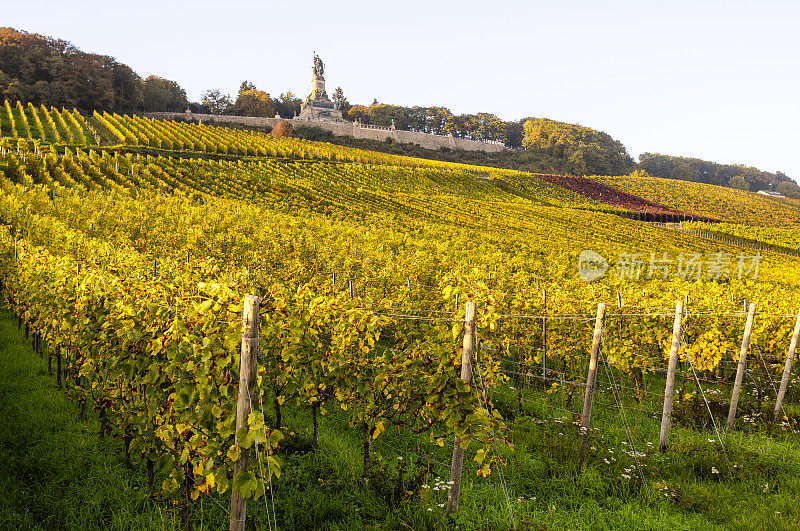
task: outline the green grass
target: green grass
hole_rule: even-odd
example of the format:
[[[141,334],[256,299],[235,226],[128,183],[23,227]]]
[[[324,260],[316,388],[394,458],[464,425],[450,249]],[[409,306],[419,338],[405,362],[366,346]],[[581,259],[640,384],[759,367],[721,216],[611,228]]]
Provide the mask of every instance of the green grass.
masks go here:
[[[273,480],[274,504],[280,529],[509,529],[509,500],[517,527],[539,529],[795,529],[800,527],[800,513],[796,501],[800,488],[800,454],[797,435],[763,425],[740,424],[739,431],[722,435],[732,469],[731,476],[713,430],[697,429],[691,415],[677,414],[670,435],[670,452],[663,454],[656,451],[659,418],[634,409],[634,401],[625,399],[626,416],[635,448],[645,456],[629,456],[628,432],[605,381],[599,390],[592,421],[591,450],[582,469],[575,463],[578,430],[569,413],[551,408],[566,406],[564,392],[547,393],[536,386],[524,389],[525,407],[520,414],[513,388],[495,398],[514,428],[510,435],[515,449],[498,449],[507,466],[486,479],[476,477],[471,447],[466,453],[459,514],[451,521],[440,506],[445,502],[452,439],[441,447],[391,427],[373,443],[374,466],[366,483],[361,476],[361,441],[358,431],[349,427],[343,412],[332,402],[320,420],[320,449],[312,450],[310,412],[287,401],[283,413],[286,437],[280,448],[284,474]],[[99,424],[91,411],[83,421],[78,407],[56,388],[45,361],[33,352],[8,312],[0,313],[0,455],[0,529],[180,529],[175,499],[153,499],[144,470],[125,468],[120,442],[98,438]],[[227,529],[228,495],[200,498],[192,510],[196,529]],[[248,503],[248,530],[268,527],[264,498]],[[662,383],[652,379],[653,390]],[[797,406],[788,405],[793,417]],[[745,398],[742,408],[752,407]],[[580,397],[572,402],[579,409]]]
[[[80,420],[80,409],[66,398],[63,392],[55,388],[55,379],[48,375],[46,360],[35,354],[7,311],[0,313],[0,421],[3,427],[0,431],[0,529],[142,529],[161,528],[161,519],[168,520],[165,512],[150,501],[146,480],[142,474],[125,469],[119,444],[112,440],[98,438],[99,423],[90,415],[87,421]]]

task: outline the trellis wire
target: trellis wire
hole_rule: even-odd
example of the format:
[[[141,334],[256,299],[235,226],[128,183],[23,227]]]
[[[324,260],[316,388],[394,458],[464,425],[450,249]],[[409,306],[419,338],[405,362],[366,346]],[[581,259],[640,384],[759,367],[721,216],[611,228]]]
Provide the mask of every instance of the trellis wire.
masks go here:
[[[630,428],[621,399],[618,395],[616,387],[616,380],[607,357],[603,356],[603,360],[608,368],[609,373],[606,377],[612,381],[613,395],[621,417],[628,441],[631,447],[632,455],[636,462],[636,469],[643,485],[647,484],[646,483],[643,471],[643,468],[639,459],[639,452],[636,450]]]
[[[501,485],[506,499],[507,508],[512,525],[515,530],[517,528],[512,504],[506,483],[504,474],[502,470],[502,464],[497,469],[501,481]],[[474,364],[470,363],[470,369],[473,373],[473,380],[476,364],[478,368],[478,380],[482,391],[481,396],[484,408],[488,412],[489,410],[486,395],[486,390],[483,382],[482,373],[480,369],[480,361],[478,358],[478,353],[481,349],[475,349],[476,363]],[[496,436],[492,428],[491,433],[495,446],[496,444]]]
[[[685,348],[685,356],[690,366],[700,392],[709,415],[717,437],[717,440],[722,448],[723,454],[730,478],[733,479],[733,472],[728,457],[727,451],[723,442],[705,393],[699,380],[693,363],[688,348]],[[686,347],[685,337],[683,333],[681,333],[681,343]],[[680,327],[683,328],[683,323]]]
[[[273,529],[272,521],[272,517],[270,516],[269,507],[267,503],[266,488],[264,481],[263,468],[261,456],[258,450],[258,434],[256,434],[255,451],[259,465],[259,473],[261,480],[262,488],[265,492],[264,498],[265,508],[267,515],[269,529]],[[257,372],[255,376],[258,384],[260,408],[262,415],[262,425],[264,420],[263,400],[263,396]],[[272,490],[271,469],[269,459],[267,459],[270,489],[270,495],[273,501],[273,515],[274,513],[274,499]],[[266,427],[263,425],[262,430],[264,434],[266,451],[269,458],[269,443],[266,434]],[[249,392],[249,386],[246,387],[250,404],[250,410],[253,411],[253,402]],[[277,518],[274,525],[277,531]]]

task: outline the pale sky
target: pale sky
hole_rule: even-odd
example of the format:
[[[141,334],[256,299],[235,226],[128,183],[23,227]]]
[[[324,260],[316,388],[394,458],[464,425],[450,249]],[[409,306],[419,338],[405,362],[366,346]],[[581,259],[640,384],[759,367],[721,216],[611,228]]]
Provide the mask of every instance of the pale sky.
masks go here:
[[[84,51],[111,55],[143,75],[156,74],[177,81],[195,102],[206,89],[217,88],[234,96],[244,78],[275,96],[289,89],[302,98],[310,93],[312,54],[315,49],[325,62],[328,93],[340,85],[351,103],[381,102],[409,106],[442,105],[457,113],[493,112],[506,121],[534,115],[601,129],[622,142],[634,158],[644,151],[696,157],[724,163],[742,163],[800,179],[800,79],[800,0],[586,1],[399,1],[278,2],[141,0],[137,2],[2,0],[0,25],[68,40]]]

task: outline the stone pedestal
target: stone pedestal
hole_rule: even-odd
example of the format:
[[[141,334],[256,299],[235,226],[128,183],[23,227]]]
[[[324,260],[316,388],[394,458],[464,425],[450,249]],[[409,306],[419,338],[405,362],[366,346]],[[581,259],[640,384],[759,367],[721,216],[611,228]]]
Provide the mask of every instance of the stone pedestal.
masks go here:
[[[312,92],[301,105],[301,113],[294,119],[300,121],[315,121],[344,122],[341,111],[329,98],[325,89],[325,80],[322,74],[322,69],[320,65],[319,69],[315,64],[314,76],[312,80]],[[315,57],[315,62],[319,59]]]

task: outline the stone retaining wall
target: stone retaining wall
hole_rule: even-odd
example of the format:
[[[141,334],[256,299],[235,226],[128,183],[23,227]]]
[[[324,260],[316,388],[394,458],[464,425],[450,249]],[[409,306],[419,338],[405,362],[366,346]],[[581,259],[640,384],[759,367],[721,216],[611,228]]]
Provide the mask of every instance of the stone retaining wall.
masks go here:
[[[354,122],[309,122],[305,120],[255,117],[168,112],[144,113],[148,117],[165,120],[194,120],[206,123],[234,123],[248,126],[261,127],[267,126],[274,127],[279,121],[287,121],[295,127],[303,125],[324,129],[338,136],[350,136],[381,141],[391,138],[395,142],[415,144],[427,149],[438,149],[442,147],[474,151],[499,152],[508,149],[504,145],[496,143],[490,143],[447,136],[408,131],[361,124]]]

